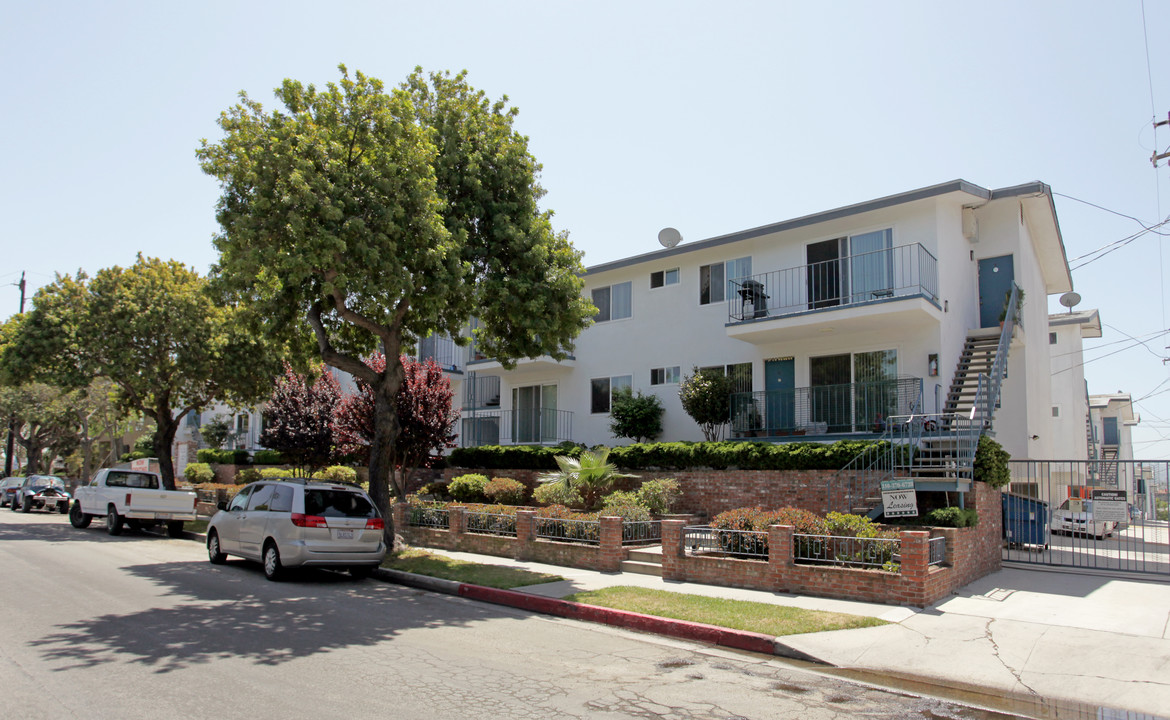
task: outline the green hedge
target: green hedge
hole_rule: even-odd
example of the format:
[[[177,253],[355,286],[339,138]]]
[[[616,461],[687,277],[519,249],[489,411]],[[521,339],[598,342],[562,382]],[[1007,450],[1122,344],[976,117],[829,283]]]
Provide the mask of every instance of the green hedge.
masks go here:
[[[643,443],[612,448],[609,460],[623,470],[667,469],[684,470],[701,468],[724,469],[728,468],[773,470],[842,469],[874,441],[844,440],[829,444],[805,442],[777,444],[739,441]],[[581,447],[503,446],[484,446],[453,449],[448,462],[453,467],[483,469],[513,469],[556,470],[556,455],[580,456]]]
[[[248,451],[243,449],[233,450],[224,450],[205,448],[197,451],[197,457],[199,462],[213,464],[227,464],[244,465],[251,464]]]
[[[279,451],[265,449],[256,451],[253,456],[253,463],[259,465],[281,465],[286,464],[284,457]]]

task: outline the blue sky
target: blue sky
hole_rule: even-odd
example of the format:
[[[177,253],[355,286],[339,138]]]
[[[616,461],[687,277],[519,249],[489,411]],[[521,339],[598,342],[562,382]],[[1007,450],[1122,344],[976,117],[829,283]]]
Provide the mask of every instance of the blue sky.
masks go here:
[[[130,264],[137,252],[179,260],[205,272],[213,261],[215,182],[200,172],[194,153],[200,138],[217,139],[216,117],[243,91],[271,106],[273,90],[285,76],[320,84],[336,79],[338,62],[396,85],[418,64],[429,70],[469,70],[471,82],[494,96],[505,94],[521,109],[518,124],[544,168],[545,203],[591,265],[653,250],[659,228],[673,225],[692,241],[959,178],[991,189],[1040,179],[1058,192],[1137,219],[1130,219],[1057,195],[1056,203],[1069,258],[1076,258],[1158,222],[1170,213],[1170,168],[1153,169],[1149,155],[1170,146],[1170,127],[1155,135],[1150,122],[1170,112],[1170,3],[1153,0],[967,3],[903,2],[641,2],[299,2],[45,2],[8,4],[0,31],[0,63],[7,70],[0,133],[4,172],[0,178],[0,318],[17,310],[19,273],[26,270],[30,293],[58,273]],[[1090,345],[1086,370],[1092,392],[1131,391],[1143,420],[1135,438],[1138,457],[1170,459],[1170,370],[1165,365],[1169,301],[1163,236],[1150,233],[1073,272],[1084,308],[1100,308],[1106,336]]]

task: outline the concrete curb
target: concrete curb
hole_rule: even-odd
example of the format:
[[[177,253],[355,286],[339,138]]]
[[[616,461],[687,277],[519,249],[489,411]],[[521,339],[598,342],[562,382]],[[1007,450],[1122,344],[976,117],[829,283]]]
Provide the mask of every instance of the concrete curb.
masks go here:
[[[736,630],[700,623],[671,619],[579,603],[511,590],[505,590],[418,575],[395,570],[379,569],[372,576],[383,580],[478,601],[487,602],[572,619],[603,624],[765,654],[785,655],[777,649],[784,649],[796,656],[798,652],[778,644],[774,637],[758,633]]]

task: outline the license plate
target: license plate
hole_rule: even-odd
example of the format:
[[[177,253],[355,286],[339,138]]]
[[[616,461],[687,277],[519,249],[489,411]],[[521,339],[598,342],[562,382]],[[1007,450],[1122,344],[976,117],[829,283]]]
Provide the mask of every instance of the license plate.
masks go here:
[[[155,520],[170,520],[172,517],[172,513],[155,513]]]
[[[350,529],[338,529],[334,531],[335,535],[335,539],[342,540],[352,540],[354,537],[354,530]]]

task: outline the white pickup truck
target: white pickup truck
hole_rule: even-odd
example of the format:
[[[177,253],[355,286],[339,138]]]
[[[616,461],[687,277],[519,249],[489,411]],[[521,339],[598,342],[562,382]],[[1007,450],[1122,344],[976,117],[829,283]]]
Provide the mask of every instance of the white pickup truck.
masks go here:
[[[137,529],[165,523],[170,537],[181,537],[184,522],[196,520],[197,493],[190,491],[170,491],[163,489],[159,475],[149,472],[109,468],[100,470],[89,484],[77,488],[69,515],[71,523],[75,528],[86,528],[94,517],[104,516],[109,535],[120,535],[125,525]]]

